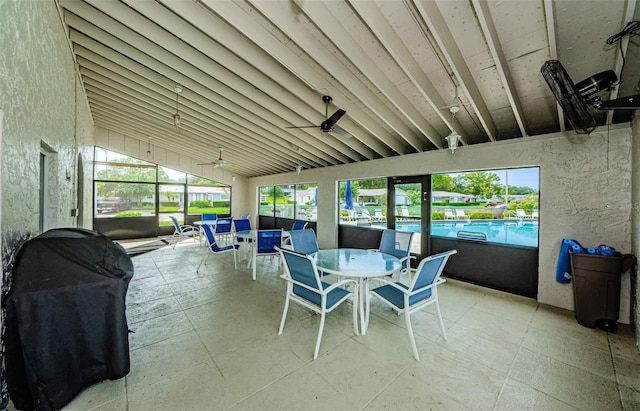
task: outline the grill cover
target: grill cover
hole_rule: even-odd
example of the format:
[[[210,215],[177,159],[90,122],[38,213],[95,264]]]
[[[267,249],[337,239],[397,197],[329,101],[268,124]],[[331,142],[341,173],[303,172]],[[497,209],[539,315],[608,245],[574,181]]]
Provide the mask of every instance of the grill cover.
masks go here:
[[[125,301],[128,284],[133,275],[133,264],[123,247],[98,232],[72,228],[50,230],[25,243],[18,253],[13,271],[13,283],[6,301],[7,314],[5,339],[6,347],[6,376],[10,396],[17,409],[53,410],[62,408],[86,387],[106,379],[120,379],[130,371],[128,333],[125,311]]]

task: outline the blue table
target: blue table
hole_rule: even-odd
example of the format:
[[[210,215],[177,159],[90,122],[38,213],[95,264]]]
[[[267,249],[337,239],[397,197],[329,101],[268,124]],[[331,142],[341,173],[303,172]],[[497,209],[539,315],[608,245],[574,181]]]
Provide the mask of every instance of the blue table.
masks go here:
[[[358,296],[361,321],[361,332],[364,336],[366,333],[368,318],[368,313],[365,313],[364,300],[368,293],[368,278],[387,276],[393,274],[401,269],[402,265],[399,259],[394,256],[376,251],[361,249],[331,249],[321,250],[311,255],[319,271],[329,274],[354,278],[358,278]]]

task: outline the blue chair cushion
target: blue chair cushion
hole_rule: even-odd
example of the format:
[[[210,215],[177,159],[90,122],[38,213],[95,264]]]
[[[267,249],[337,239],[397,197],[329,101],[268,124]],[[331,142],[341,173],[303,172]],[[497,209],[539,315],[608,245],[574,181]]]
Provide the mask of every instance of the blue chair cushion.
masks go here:
[[[321,298],[320,294],[308,289],[294,284],[293,289],[293,293],[318,306],[322,305],[321,304]],[[340,301],[347,295],[351,294],[351,292],[340,288],[336,288],[327,294],[326,309],[330,309]],[[332,284],[325,283],[327,282],[322,282],[323,289],[328,287]]]
[[[404,309],[404,293],[391,285],[385,285],[371,290],[371,291],[388,301],[399,309]],[[409,301],[410,306],[431,296],[431,289],[427,289],[410,296]],[[409,289],[406,285],[397,281],[396,284],[405,289]]]

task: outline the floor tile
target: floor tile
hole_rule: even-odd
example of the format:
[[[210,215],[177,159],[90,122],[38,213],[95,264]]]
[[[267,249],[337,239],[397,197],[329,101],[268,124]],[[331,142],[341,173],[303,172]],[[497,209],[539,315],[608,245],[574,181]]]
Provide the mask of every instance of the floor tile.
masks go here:
[[[377,300],[373,302],[367,335],[355,335],[352,321],[353,305],[350,300],[327,315],[318,358],[312,360],[321,317],[296,303],[290,305],[282,335],[277,335],[285,302],[286,285],[278,259],[260,259],[257,280],[253,281],[245,260],[235,270],[232,255],[211,255],[198,273],[196,269],[207,249],[185,240],[174,248],[165,247],[133,258],[135,271],[127,297],[127,318],[131,329],[130,340],[131,373],[119,381],[104,381],[83,391],[65,410],[247,410],[376,410],[380,409],[435,410],[597,410],[640,410],[640,357],[631,328],[621,324],[618,333],[607,333],[578,325],[573,312],[541,304],[533,300],[449,279],[439,290],[440,305],[448,338],[443,339],[433,305],[413,314],[411,318],[421,361],[414,360],[404,318]]]

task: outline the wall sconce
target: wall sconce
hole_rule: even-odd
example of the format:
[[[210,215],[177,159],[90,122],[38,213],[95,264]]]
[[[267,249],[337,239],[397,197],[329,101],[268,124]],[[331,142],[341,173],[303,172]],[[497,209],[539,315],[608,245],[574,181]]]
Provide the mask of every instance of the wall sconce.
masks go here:
[[[71,180],[71,171],[69,167],[67,167],[65,173],[66,180]]]

